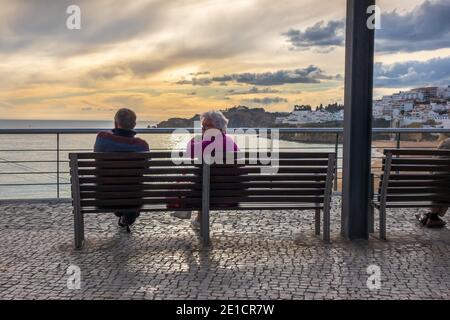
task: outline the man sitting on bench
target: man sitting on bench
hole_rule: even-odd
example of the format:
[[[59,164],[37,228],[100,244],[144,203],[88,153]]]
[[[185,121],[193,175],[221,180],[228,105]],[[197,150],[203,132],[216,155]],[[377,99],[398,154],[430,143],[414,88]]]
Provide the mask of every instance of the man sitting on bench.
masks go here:
[[[441,228],[445,226],[446,222],[441,219],[446,213],[448,209],[447,207],[434,207],[436,208],[431,208],[429,213],[423,214],[419,214],[415,217],[425,226],[429,228]],[[450,149],[450,138],[449,134],[442,133],[439,137],[440,145],[439,143],[438,149]]]
[[[126,108],[122,108],[117,111],[114,118],[115,129],[108,131],[103,131],[98,133],[94,147],[94,152],[149,152],[149,145],[145,140],[135,137],[136,133],[133,129],[136,127],[136,115],[134,111]],[[115,216],[119,217],[118,225],[121,227],[126,227],[128,232],[130,231],[129,227],[133,224],[139,215],[139,208],[132,208],[136,210],[130,210],[130,208],[125,208],[124,212],[115,212]]]

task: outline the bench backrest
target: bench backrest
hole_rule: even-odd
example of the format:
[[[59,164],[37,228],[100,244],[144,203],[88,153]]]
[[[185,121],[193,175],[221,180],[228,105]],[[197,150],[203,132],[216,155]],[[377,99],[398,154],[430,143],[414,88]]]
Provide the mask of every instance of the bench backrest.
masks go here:
[[[218,209],[247,207],[274,208],[322,208],[330,203],[333,182],[336,166],[336,153],[314,153],[280,152],[275,160],[277,165],[275,173],[267,173],[267,159],[259,159],[251,153],[239,152],[232,155],[235,160],[232,164],[196,165],[192,163],[176,165],[171,161],[171,152],[150,152],[148,153],[70,153],[70,160],[72,191],[72,196],[75,208],[84,213],[96,212],[168,210],[201,210],[203,205],[207,205],[211,210]],[[208,202],[201,202],[205,197]]]
[[[70,161],[72,188],[72,197],[74,201],[74,206],[79,205],[82,212],[87,213],[91,212],[140,210],[144,211],[170,208],[170,210],[201,210],[202,186],[201,167],[193,164],[185,164],[175,165],[171,158],[171,152],[150,152],[148,153],[73,153],[69,155]]]
[[[383,160],[383,174],[380,181],[378,200],[384,203],[414,203],[418,204],[431,202],[445,204],[450,204],[450,150],[416,149],[386,149],[384,152],[385,156]]]
[[[210,209],[230,209],[240,207],[282,208],[316,207],[322,207],[325,202],[330,200],[336,163],[335,153],[315,153],[283,152],[269,156],[277,163],[276,171],[267,173],[268,158],[260,158],[249,152],[238,152],[235,157],[238,158],[234,164],[212,165],[210,169]],[[273,155],[278,158],[273,159]]]

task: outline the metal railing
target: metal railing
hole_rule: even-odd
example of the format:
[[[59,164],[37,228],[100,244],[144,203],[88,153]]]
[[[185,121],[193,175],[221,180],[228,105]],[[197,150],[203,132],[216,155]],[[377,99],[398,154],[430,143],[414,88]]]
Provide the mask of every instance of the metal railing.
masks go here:
[[[61,168],[62,165],[68,164],[68,160],[61,157],[61,153],[68,152],[91,151],[91,146],[88,148],[61,148],[61,137],[65,135],[74,135],[95,134],[105,129],[0,129],[0,138],[9,135],[20,136],[35,135],[54,135],[56,144],[54,148],[50,148],[43,146],[36,148],[13,148],[11,145],[5,148],[1,145],[2,141],[0,139],[0,201],[3,197],[1,193],[1,188],[36,187],[55,186],[55,199],[68,198],[61,196],[61,188],[66,185],[70,185],[70,180],[63,175],[69,175],[69,171]],[[280,134],[287,133],[319,134],[330,135],[326,142],[302,141],[298,141],[286,140],[303,144],[306,146],[301,146],[280,148],[280,150],[295,150],[300,151],[308,149],[319,149],[328,150],[333,149],[338,156],[338,165],[336,169],[334,188],[335,193],[339,190],[340,175],[342,168],[342,139],[344,128],[238,128],[229,130],[230,134],[237,130],[247,132],[259,133],[263,131],[268,132],[272,130],[278,130]],[[388,147],[400,148],[405,140],[401,140],[405,135],[418,133],[425,134],[450,133],[450,129],[420,128],[373,128],[373,134],[386,134],[390,135],[389,142],[393,145]],[[54,178],[54,182],[6,183],[1,183],[1,176],[22,175],[41,175]],[[136,129],[138,134],[170,134],[177,129],[171,128],[150,128],[146,129]],[[39,171],[29,166],[35,164],[56,164],[55,171],[47,170]],[[37,159],[31,155],[37,152],[53,153],[55,158],[51,160],[47,159]],[[22,155],[30,154],[30,157],[24,160],[10,159],[5,158],[5,154],[18,153]],[[1,169],[6,165],[13,165],[17,170],[11,171]],[[192,128],[185,128],[186,132],[192,133],[197,132]],[[377,170],[381,168],[374,165],[371,170]],[[382,147],[373,146],[372,149],[382,149]],[[382,156],[373,156],[374,161]],[[168,150],[166,149],[158,149],[152,148],[152,150]],[[6,139],[6,146],[9,140],[10,139]],[[311,144],[320,146],[312,147]]]

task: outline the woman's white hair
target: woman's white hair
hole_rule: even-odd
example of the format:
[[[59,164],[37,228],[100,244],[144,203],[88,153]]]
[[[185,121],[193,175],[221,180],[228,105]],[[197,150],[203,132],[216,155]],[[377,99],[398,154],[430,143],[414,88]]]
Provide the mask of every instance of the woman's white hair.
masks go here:
[[[203,113],[200,118],[202,122],[206,120],[211,123],[212,126],[217,129],[223,132],[224,133],[226,132],[228,123],[228,119],[225,117],[221,111],[209,111],[204,113]]]

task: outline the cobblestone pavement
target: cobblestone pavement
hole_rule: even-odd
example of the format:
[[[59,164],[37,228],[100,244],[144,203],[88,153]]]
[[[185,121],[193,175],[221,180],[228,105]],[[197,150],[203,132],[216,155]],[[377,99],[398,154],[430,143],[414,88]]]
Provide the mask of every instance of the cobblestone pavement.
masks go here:
[[[73,251],[73,231],[70,204],[40,203],[0,204],[1,225],[0,264],[0,299],[279,299],[450,299],[450,229],[428,230],[417,225],[414,216],[415,210],[393,210],[388,213],[388,241],[381,241],[374,237],[368,241],[348,242],[339,236],[339,197],[333,203],[332,228],[332,244],[326,244],[314,235],[313,212],[278,211],[212,212],[212,245],[208,248],[201,247],[196,233],[187,221],[170,217],[168,213],[142,214],[130,235],[116,227],[116,218],[111,215],[90,215],[85,218],[87,246],[81,251]],[[381,268],[381,289],[369,290],[367,286],[367,267],[373,264]],[[81,271],[81,290],[67,289],[68,278],[67,268],[71,265],[79,266]]]

